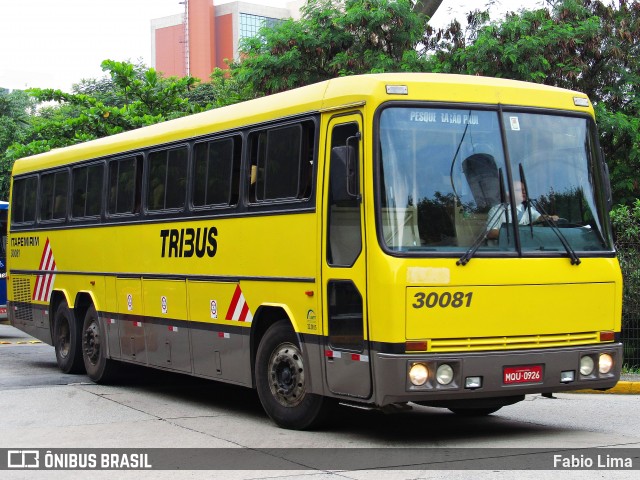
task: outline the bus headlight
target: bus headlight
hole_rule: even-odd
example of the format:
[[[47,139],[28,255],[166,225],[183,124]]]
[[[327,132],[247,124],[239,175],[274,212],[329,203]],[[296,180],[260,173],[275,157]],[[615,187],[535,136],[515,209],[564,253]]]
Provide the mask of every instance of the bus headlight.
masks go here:
[[[599,356],[599,360],[598,364],[599,368],[599,372],[602,374],[608,374],[611,370],[613,366],[613,359],[611,355],[609,354],[604,353]]]
[[[586,355],[580,358],[580,371],[581,375],[586,376],[590,375],[593,373],[594,367],[594,362],[593,360],[590,356]]]
[[[412,384],[417,386],[421,386],[425,384],[428,379],[429,373],[428,369],[426,365],[421,363],[415,363],[410,367],[409,374],[409,378]]]
[[[436,375],[436,379],[439,384],[443,385],[447,385],[452,382],[454,373],[453,369],[450,365],[446,364],[442,364],[437,368]]]

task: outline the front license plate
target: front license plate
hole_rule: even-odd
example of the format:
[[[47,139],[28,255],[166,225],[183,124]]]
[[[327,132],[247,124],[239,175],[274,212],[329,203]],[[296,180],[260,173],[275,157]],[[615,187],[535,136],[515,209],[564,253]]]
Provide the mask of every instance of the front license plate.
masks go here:
[[[504,384],[534,383],[538,383],[542,382],[542,365],[529,365],[527,366],[509,367],[505,367],[503,373],[503,380]]]

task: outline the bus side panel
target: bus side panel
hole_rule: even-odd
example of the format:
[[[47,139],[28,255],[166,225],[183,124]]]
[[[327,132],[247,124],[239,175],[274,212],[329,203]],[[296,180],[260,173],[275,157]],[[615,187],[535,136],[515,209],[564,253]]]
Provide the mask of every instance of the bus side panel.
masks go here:
[[[230,308],[238,284],[226,282],[187,281],[189,311],[192,322],[190,323],[193,360],[193,371],[195,375],[247,385],[251,385],[251,373],[249,339],[249,329],[250,323],[237,319],[231,320],[226,317],[233,318],[235,309]]]
[[[151,280],[146,279],[142,280],[143,288],[143,297],[145,317],[145,332],[148,364],[189,373],[192,372],[189,336],[189,330],[186,326],[187,313],[186,290],[186,282],[182,280]]]
[[[116,278],[111,276],[105,278],[105,300],[104,305],[105,311],[100,313],[107,338],[108,349],[107,354],[107,358],[117,359],[121,359],[121,354],[119,330],[120,321],[115,313],[117,309]]]
[[[144,323],[144,310],[142,292],[142,281],[138,278],[116,278],[116,287],[118,303],[118,310],[121,322],[119,331],[120,335],[120,344],[122,359],[139,363],[147,363],[147,358]]]

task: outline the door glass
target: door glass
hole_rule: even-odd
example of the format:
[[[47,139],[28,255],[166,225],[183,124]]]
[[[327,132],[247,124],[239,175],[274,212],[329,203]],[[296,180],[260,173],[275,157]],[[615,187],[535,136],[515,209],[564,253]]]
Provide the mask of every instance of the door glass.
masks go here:
[[[358,151],[358,141],[347,142],[349,138],[354,137],[359,131],[356,122],[336,126],[333,130],[331,146],[329,193],[328,218],[327,262],[330,266],[347,267],[352,266],[358,257],[362,248],[362,243],[360,219],[360,198],[338,198],[330,193],[336,189],[336,184],[344,182],[345,187],[348,181],[347,174],[348,155],[346,152],[351,148],[352,159],[356,166],[359,158]]]

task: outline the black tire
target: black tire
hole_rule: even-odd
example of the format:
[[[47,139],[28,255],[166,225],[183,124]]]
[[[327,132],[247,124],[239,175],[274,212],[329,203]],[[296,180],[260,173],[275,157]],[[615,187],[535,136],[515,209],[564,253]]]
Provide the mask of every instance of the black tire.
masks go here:
[[[448,409],[457,415],[467,417],[475,417],[486,416],[496,412],[496,411],[500,410],[501,406],[496,407],[474,408],[450,408]]]
[[[74,315],[68,306],[65,299],[58,306],[54,315],[53,342],[58,366],[61,371],[68,374],[75,373],[83,373],[84,366],[82,357],[81,338],[80,329]]]
[[[117,364],[112,360],[106,358],[106,343],[107,339],[98,317],[95,307],[92,304],[87,311],[84,320],[82,330],[82,356],[87,374],[91,380],[97,383],[109,383],[113,381],[117,375]]]
[[[288,322],[280,321],[269,327],[262,339],[257,350],[255,369],[257,392],[264,409],[271,419],[279,426],[283,428],[301,430],[317,427],[325,421],[330,410],[331,400],[319,395],[312,394],[306,391],[308,385],[307,374],[303,356],[300,350],[296,336]]]

